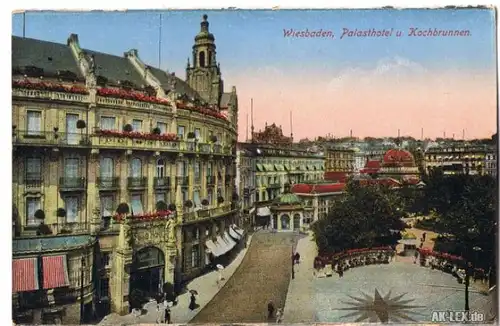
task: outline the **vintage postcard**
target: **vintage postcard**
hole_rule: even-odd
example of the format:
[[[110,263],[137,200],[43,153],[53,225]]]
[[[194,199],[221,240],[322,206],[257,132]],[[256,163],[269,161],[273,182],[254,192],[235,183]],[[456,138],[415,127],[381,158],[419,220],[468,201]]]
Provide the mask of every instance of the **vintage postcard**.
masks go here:
[[[17,324],[82,324],[111,325],[137,324],[236,323],[492,323],[497,321],[497,159],[497,113],[496,10],[491,8],[382,9],[280,10],[164,10],[104,12],[29,11],[12,13],[12,319]]]

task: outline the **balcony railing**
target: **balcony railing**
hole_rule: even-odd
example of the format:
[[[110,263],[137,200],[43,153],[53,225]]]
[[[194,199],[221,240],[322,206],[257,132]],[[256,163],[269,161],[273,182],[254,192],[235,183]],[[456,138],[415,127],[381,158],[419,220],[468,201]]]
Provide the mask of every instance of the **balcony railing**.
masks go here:
[[[144,139],[123,137],[118,137],[114,135],[104,135],[98,133],[99,129],[97,128],[91,137],[92,141],[91,142],[93,146],[97,147],[123,149],[138,149],[154,151],[161,151],[180,152],[191,153],[214,154],[224,154],[221,145],[213,144],[198,143],[190,141],[178,140],[174,140],[170,141],[164,140]]]
[[[269,184],[268,188],[281,188],[281,183],[272,183],[270,184]]]
[[[90,144],[89,139],[85,133],[71,133],[48,131],[35,131],[21,130],[17,130],[13,132],[13,143],[16,144],[39,145],[62,146],[89,146]]]
[[[118,106],[128,108],[135,108],[145,110],[143,109],[150,110],[159,110],[163,112],[171,112],[171,106],[169,105],[162,104],[137,101],[125,99],[97,96],[97,103],[101,105],[114,106]]]
[[[32,98],[53,100],[64,101],[76,102],[80,103],[85,102],[89,102],[89,95],[81,94],[70,93],[60,92],[56,92],[48,90],[40,90],[30,89],[14,88],[12,91],[12,97],[25,97]]]
[[[43,181],[41,177],[33,177],[27,176],[25,180],[25,186],[28,188],[40,188],[42,184]]]
[[[221,206],[209,209],[202,210],[196,211],[184,212],[182,216],[184,222],[190,222],[205,219],[211,218],[215,218],[221,215],[228,213],[232,211],[231,205],[224,205],[226,206]]]
[[[85,185],[86,179],[82,177],[60,177],[59,180],[59,187],[61,191],[68,191],[83,190],[85,189]]]
[[[169,177],[155,177],[154,180],[154,187],[157,188],[170,188],[171,186],[171,178]]]
[[[194,183],[197,184],[201,184],[201,176],[195,176],[194,179]]]
[[[89,223],[81,222],[62,222],[58,223],[54,223],[46,224],[51,233],[46,235],[69,234],[82,234],[89,233]],[[39,225],[24,225],[21,229],[20,235],[21,237],[25,236],[30,237],[37,235],[37,231],[39,230]],[[62,249],[65,247],[63,246],[60,248]]]
[[[184,186],[188,186],[189,184],[189,177],[187,176],[177,176],[176,179],[176,184],[179,185]]]
[[[128,188],[145,188],[147,184],[147,178],[145,177],[128,177]]]
[[[206,178],[207,186],[214,186],[216,182],[215,177],[216,176],[207,176]]]
[[[119,178],[117,177],[99,177],[97,178],[97,182],[98,188],[100,188],[102,190],[108,190],[117,189],[119,186]]]

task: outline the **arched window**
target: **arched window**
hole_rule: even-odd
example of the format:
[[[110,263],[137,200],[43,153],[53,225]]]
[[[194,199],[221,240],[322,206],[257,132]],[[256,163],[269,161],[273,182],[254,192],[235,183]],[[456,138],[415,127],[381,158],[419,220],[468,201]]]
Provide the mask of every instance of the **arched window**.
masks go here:
[[[205,67],[205,53],[204,51],[200,51],[199,56],[199,63],[200,67]]]
[[[142,163],[140,159],[138,158],[134,158],[131,160],[130,167],[130,176],[136,178],[138,178],[142,176]]]
[[[165,174],[165,163],[163,159],[158,159],[156,167],[156,177],[160,178],[164,178]]]
[[[212,64],[212,52],[210,51],[208,51],[208,66],[211,66]]]

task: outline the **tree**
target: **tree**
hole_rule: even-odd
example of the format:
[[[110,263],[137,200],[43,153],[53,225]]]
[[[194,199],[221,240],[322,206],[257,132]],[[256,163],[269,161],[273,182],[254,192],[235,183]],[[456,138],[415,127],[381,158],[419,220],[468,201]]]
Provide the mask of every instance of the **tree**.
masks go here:
[[[350,181],[346,188],[346,194],[342,201],[335,202],[330,214],[327,218],[318,221],[311,226],[320,252],[335,252],[353,248],[363,248],[384,245],[394,244],[397,239],[393,235],[393,230],[402,230],[405,226],[401,219],[403,211],[397,195],[394,191],[385,186],[373,185],[362,186],[355,182]]]

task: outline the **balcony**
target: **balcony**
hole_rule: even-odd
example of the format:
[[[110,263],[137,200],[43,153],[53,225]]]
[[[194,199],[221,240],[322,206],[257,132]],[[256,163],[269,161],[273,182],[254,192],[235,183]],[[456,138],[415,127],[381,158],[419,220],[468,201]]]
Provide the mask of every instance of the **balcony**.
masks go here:
[[[231,204],[226,205],[213,208],[195,211],[188,212],[184,212],[182,216],[183,223],[187,223],[197,221],[209,219],[214,218],[225,215],[234,211],[231,207]]]
[[[89,234],[89,223],[81,222],[62,222],[60,223],[52,223],[46,224],[50,233],[44,235],[51,235],[74,234]],[[36,236],[39,230],[39,224],[34,224],[32,225],[25,225],[21,226],[20,234],[17,236],[24,237],[31,237]]]
[[[201,184],[201,176],[198,175],[197,177],[195,174],[194,180],[194,184]]]
[[[181,186],[186,187],[189,185],[189,177],[185,176],[177,176],[176,179],[176,184]]]
[[[115,190],[119,188],[119,178],[117,177],[98,177],[97,180],[97,187],[101,190]]]
[[[85,94],[68,93],[64,92],[58,92],[47,90],[26,89],[20,88],[12,88],[12,96],[15,97],[45,99],[53,101],[62,101],[84,103],[88,103],[90,100],[90,96]]]
[[[278,189],[281,188],[281,183],[272,183],[268,185],[268,188]]]
[[[60,178],[59,179],[59,185],[60,191],[81,191],[85,190],[85,187],[86,179],[82,177],[62,177]]]
[[[216,183],[215,176],[206,176],[206,180],[207,186],[214,186]]]
[[[172,112],[171,106],[167,104],[163,104],[146,102],[117,98],[107,97],[101,96],[97,96],[97,104],[101,105],[128,108],[134,108],[142,110],[155,110],[168,113]]]
[[[171,178],[169,177],[155,177],[154,180],[154,187],[157,189],[164,189],[171,188]]]
[[[222,145],[216,144],[214,144],[213,147],[213,153],[217,154],[221,154],[222,152]]]
[[[202,143],[198,143],[198,151],[201,153],[206,154],[210,154],[211,152],[211,146],[210,144]]]
[[[68,133],[49,131],[35,131],[21,130],[17,130],[13,132],[13,139],[12,137],[13,144],[18,145],[24,144],[34,146],[59,146],[84,147],[88,147],[90,144],[89,138],[86,134],[74,133]]]
[[[43,180],[42,180],[41,176],[31,176],[27,175],[25,179],[25,184],[26,188],[40,188],[42,184]]]
[[[145,188],[147,185],[147,178],[145,177],[128,177],[128,188],[131,189],[136,189]]]

